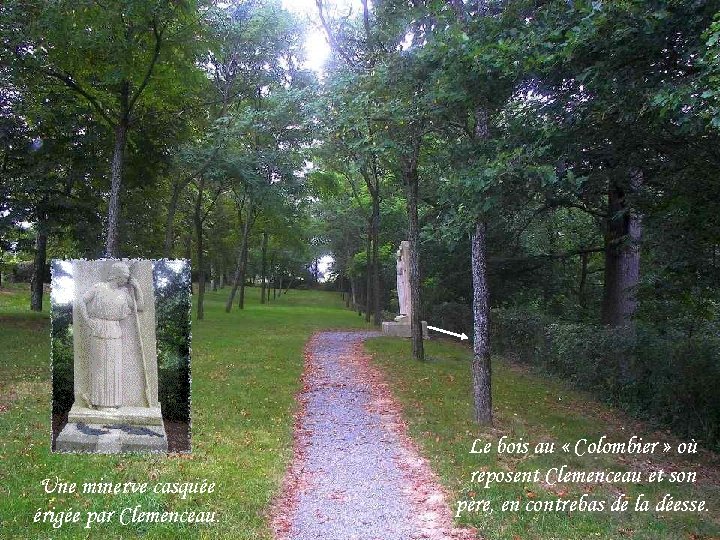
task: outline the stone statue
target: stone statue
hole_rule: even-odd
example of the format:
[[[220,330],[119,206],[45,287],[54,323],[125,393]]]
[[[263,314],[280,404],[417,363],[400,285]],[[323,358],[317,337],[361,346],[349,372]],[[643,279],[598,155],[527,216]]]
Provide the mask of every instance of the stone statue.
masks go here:
[[[410,337],[411,333],[411,318],[413,309],[410,290],[410,245],[409,241],[402,241],[396,255],[397,287],[399,310],[399,315],[392,321],[385,321],[382,325],[382,330],[384,334],[397,337]],[[423,337],[427,339],[427,322],[421,321]]]
[[[409,263],[410,247],[408,241],[402,241],[396,255],[397,263],[396,267],[397,271],[397,287],[400,317],[405,317],[410,318],[412,310],[411,305],[409,269]]]
[[[144,308],[143,293],[137,281],[131,277],[128,265],[122,262],[112,264],[107,281],[99,282],[86,291],[78,305],[82,317],[91,330],[90,341],[90,392],[89,399],[85,399],[89,406],[95,408],[118,408],[122,406],[123,336],[120,322],[130,318],[133,324],[139,326],[139,314]],[[140,352],[144,371],[147,367],[141,340]],[[146,404],[150,404],[147,386],[148,377],[144,377]]]
[[[102,260],[94,261],[72,260],[72,273],[74,284],[73,313],[74,387],[75,400],[68,415],[68,423],[56,440],[56,448],[61,451],[121,452],[126,451],[167,451],[167,441],[158,396],[158,378],[153,280],[153,266],[151,261]]]

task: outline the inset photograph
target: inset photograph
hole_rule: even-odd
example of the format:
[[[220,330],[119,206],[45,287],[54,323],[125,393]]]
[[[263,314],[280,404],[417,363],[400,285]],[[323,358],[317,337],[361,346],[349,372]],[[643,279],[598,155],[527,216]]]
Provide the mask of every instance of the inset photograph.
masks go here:
[[[190,330],[191,276],[189,263],[184,260],[133,260],[104,259],[100,260],[52,260],[51,303],[51,339],[53,386],[52,411],[52,449],[56,452],[120,453],[125,452],[190,452]]]

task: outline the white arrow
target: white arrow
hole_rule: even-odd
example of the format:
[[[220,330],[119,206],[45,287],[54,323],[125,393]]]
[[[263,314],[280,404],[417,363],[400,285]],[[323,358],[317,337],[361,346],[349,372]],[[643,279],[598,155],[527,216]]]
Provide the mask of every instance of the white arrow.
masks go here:
[[[465,333],[459,334],[452,332],[439,328],[431,326],[427,326],[427,329],[436,331],[450,335],[461,339],[461,341],[469,339],[468,338],[468,337]]]

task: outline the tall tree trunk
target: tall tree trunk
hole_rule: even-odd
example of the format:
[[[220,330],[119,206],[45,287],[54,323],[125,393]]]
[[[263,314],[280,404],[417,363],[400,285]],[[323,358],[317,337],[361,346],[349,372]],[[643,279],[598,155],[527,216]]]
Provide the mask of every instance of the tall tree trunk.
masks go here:
[[[419,259],[419,230],[418,203],[419,181],[416,162],[412,159],[412,163],[406,164],[404,170],[409,228],[409,241],[410,245],[409,270],[411,313],[411,326],[412,358],[418,361],[424,361],[424,350],[421,320],[421,305]]]
[[[48,233],[47,228],[47,219],[44,213],[40,212],[37,228],[36,237],[36,246],[31,283],[30,306],[32,311],[42,311],[43,303],[43,289],[46,266]]]
[[[369,167],[361,167],[361,172],[372,201],[372,205],[368,228],[368,241],[367,262],[368,278],[367,282],[368,298],[366,309],[366,319],[369,323],[371,311],[373,315],[374,325],[381,325],[381,318],[379,260],[379,237],[380,215],[380,183],[374,156]],[[370,131],[372,137],[372,129]]]
[[[371,256],[373,232],[372,230],[373,226],[373,222],[371,218],[368,222],[368,226],[366,248],[366,278],[365,301],[365,321],[369,323],[371,319],[372,291],[372,256]]]
[[[204,306],[205,284],[206,277],[205,268],[203,238],[202,201],[205,179],[202,175],[198,187],[197,198],[195,204],[193,219],[195,228],[197,252],[198,282],[197,316],[198,321],[204,319]]]
[[[245,234],[244,232],[242,255],[240,273],[240,281],[239,285],[240,289],[239,294],[239,301],[238,305],[239,309],[244,310],[245,290],[247,275],[247,266],[249,246],[249,235],[250,231],[248,223],[249,223],[249,219],[245,225]]]
[[[632,171],[628,190],[624,189],[620,184],[611,180],[608,191],[608,217],[605,238],[605,266],[602,311],[601,318],[604,324],[616,327],[630,325],[637,307],[636,291],[640,278],[640,244],[642,237],[642,228],[641,215],[630,206],[627,195],[638,192],[642,183],[642,171]]]
[[[261,257],[261,291],[260,298],[261,304],[266,304],[266,286],[267,260],[266,262],[267,255],[268,233],[264,230],[262,234]]]
[[[282,294],[283,286],[283,275],[281,274],[279,278],[279,281],[278,288],[280,292],[280,294]]]
[[[226,312],[229,313],[231,311],[235,296],[241,284],[244,284],[246,259],[248,238],[250,227],[251,209],[249,209],[247,218],[243,221],[243,237],[240,248],[238,252],[237,263],[233,279],[233,284],[226,305]],[[244,306],[241,295],[241,310]],[[241,293],[244,291],[241,287]]]
[[[171,258],[174,241],[174,221],[180,194],[182,191],[182,187],[180,181],[176,181],[173,185],[173,189],[168,207],[168,213],[166,223],[164,249],[164,258]]]
[[[489,295],[487,279],[486,260],[487,224],[478,220],[471,241],[471,262],[473,282],[473,319],[474,333],[472,370],[474,405],[474,417],[477,422],[483,424],[492,423],[491,374],[491,365],[489,335]]]
[[[188,228],[185,235],[184,258],[190,260],[192,256],[192,233],[190,228]],[[191,223],[190,227],[194,227]]]
[[[471,239],[471,267],[473,282],[473,359],[471,368],[473,385],[474,416],[475,421],[481,424],[492,424],[491,373],[491,365],[489,331],[490,308],[489,303],[489,291],[487,277],[487,223],[481,216],[477,216],[474,230]],[[489,114],[485,107],[479,106],[474,111],[475,126],[473,133],[474,140],[478,142],[488,140],[490,136]]]
[[[585,252],[581,254],[581,264],[580,279],[578,289],[578,302],[579,306],[584,313],[586,305],[585,291],[587,279],[589,254]]]
[[[373,225],[372,229],[373,233],[372,262],[374,297],[373,309],[374,313],[374,324],[378,326],[382,324],[381,309],[381,295],[380,280],[379,257],[379,236],[380,214],[380,197],[377,189],[373,198],[373,216],[372,214]]]
[[[122,113],[115,129],[115,142],[111,167],[111,189],[108,208],[108,225],[106,239],[106,257],[115,258],[119,256],[119,233],[118,228],[120,208],[120,197],[124,160],[124,154],[127,142],[127,135],[129,127],[129,82],[123,81],[120,93],[120,104]]]

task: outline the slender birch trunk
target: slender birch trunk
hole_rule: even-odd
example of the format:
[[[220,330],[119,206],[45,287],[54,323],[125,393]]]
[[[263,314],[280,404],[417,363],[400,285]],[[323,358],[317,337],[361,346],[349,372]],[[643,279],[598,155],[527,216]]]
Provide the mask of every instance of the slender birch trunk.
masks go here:
[[[252,212],[250,207],[247,217],[243,223],[243,238],[238,253],[236,268],[233,278],[231,290],[226,303],[225,311],[228,313],[231,311],[233,302],[242,281],[244,284],[245,272],[245,258],[247,251],[247,247],[250,221]]]

